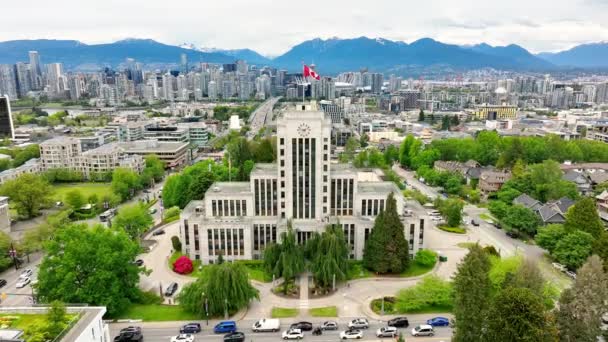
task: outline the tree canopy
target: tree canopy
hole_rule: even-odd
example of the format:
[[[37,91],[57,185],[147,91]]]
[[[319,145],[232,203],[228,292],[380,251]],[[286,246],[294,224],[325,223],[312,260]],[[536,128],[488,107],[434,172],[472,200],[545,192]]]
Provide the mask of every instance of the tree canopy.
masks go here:
[[[281,244],[272,244],[266,247],[263,255],[264,261],[264,265],[268,273],[275,275],[277,277],[282,277],[286,283],[294,280],[295,276],[304,270],[304,257],[302,249],[297,245],[295,235],[291,226],[291,222],[289,222],[287,231],[281,234]],[[284,286],[285,291],[287,291],[287,286]]]
[[[387,198],[385,210],[379,213],[376,217],[373,228],[365,244],[363,262],[366,268],[378,273],[400,273],[404,271],[409,264],[409,251],[408,242],[405,238],[404,231],[404,227],[397,212],[397,204],[392,192]]]
[[[120,208],[116,216],[112,221],[113,226],[118,229],[122,229],[133,239],[138,239],[141,234],[151,227],[153,223],[153,219],[148,210],[142,203],[135,203],[130,205],[126,205]]]
[[[72,224],[56,231],[53,239],[48,241],[45,245],[46,254],[40,266],[36,288],[39,297],[42,302],[50,302],[54,300],[58,300],[69,303],[87,303],[91,305],[97,305],[106,306],[110,315],[115,315],[126,309],[139,293],[137,286],[141,269],[133,263],[139,252],[139,245],[128,237],[126,233],[120,230],[105,228],[99,225],[90,227],[85,224]]]
[[[6,181],[0,188],[0,194],[8,197],[16,209],[19,215],[25,218],[30,218],[38,215],[41,209],[50,205],[52,201],[53,188],[45,179],[40,176],[29,173],[21,175],[15,179]]]
[[[345,280],[348,272],[348,259],[350,247],[347,244],[341,224],[334,224],[326,227],[324,232],[320,234],[316,233],[312,238],[308,240],[306,246],[307,252],[310,256],[310,269],[314,276],[315,281],[318,286],[322,288],[327,288],[331,287],[335,276],[336,282]]]

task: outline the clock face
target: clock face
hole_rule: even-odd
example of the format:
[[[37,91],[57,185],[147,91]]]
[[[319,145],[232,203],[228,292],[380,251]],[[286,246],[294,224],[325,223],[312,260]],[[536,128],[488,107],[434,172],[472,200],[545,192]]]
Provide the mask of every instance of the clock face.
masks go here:
[[[311,130],[311,128],[306,124],[300,124],[297,130],[299,135],[305,137],[306,137],[310,134]]]

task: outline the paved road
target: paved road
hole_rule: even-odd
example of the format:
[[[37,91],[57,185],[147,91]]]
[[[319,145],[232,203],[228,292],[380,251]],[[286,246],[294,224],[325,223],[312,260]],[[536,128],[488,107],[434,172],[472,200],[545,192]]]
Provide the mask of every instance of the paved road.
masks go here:
[[[130,323],[110,324],[111,337],[116,336],[121,328],[131,325],[141,326],[143,333],[145,342],[169,342],[171,337],[177,335],[179,331],[179,327],[186,322],[160,322],[158,323],[146,323],[136,324]],[[250,330],[255,320],[245,320],[237,322],[240,331],[246,333],[246,341],[277,341],[281,340],[281,332],[289,328],[290,323],[297,322],[293,319],[281,319],[281,331],[276,333],[254,333]],[[410,333],[412,327],[426,322],[420,321],[410,320],[410,328],[403,328],[399,330],[408,341],[451,341],[452,329],[449,327],[436,327],[436,336],[430,337],[412,337]],[[314,336],[309,332],[304,332],[305,336],[304,341],[308,340],[317,342],[332,341],[338,341],[340,332],[346,328],[348,319],[338,319],[339,327],[339,331],[326,331],[320,336]],[[210,321],[208,327],[204,321],[199,321],[203,327],[203,331],[196,335],[196,341],[222,341],[222,334],[213,334],[212,328],[218,321]],[[386,322],[380,321],[370,321],[370,328],[364,331],[364,336],[362,340],[371,341],[392,341],[392,338],[376,338],[375,331],[381,327],[386,326]],[[309,320],[316,326],[321,323],[324,319]]]
[[[275,104],[279,101],[280,97],[272,97],[260,105],[250,116],[248,120],[249,123],[251,136],[254,136],[261,128],[265,126],[268,121],[272,119],[272,111]]]
[[[545,250],[535,245],[528,244],[521,240],[511,238],[507,236],[503,230],[495,228],[494,226],[480,217],[481,213],[491,217],[491,215],[487,209],[468,204],[463,209],[469,231],[468,237],[472,242],[477,241],[484,244],[492,245],[499,251],[502,256],[510,256],[518,254],[522,254],[529,260],[536,262],[545,278],[561,288],[569,287],[572,281],[563,274],[553,269],[545,257]],[[412,171],[407,171],[396,165],[392,169],[407,181],[410,186],[418,190],[427,196],[433,199],[441,195],[437,190],[421,182],[417,179]],[[481,224],[477,228],[470,224],[470,219],[474,219]]]
[[[20,275],[24,270],[29,269],[33,270],[33,275],[29,278],[33,280],[37,279],[38,266],[41,261],[41,255],[37,254],[30,256],[30,263],[24,263],[17,271],[13,266],[0,274],[0,279],[5,279],[8,283],[0,289],[0,293],[6,294],[7,298],[0,302],[0,306],[13,306],[30,305],[32,304],[31,299],[33,294],[31,285],[28,285],[22,288],[18,289],[15,287]]]

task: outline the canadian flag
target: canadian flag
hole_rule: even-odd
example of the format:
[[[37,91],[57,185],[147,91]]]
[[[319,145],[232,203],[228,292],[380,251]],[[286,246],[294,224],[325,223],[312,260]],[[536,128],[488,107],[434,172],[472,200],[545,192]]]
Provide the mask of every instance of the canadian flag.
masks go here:
[[[306,77],[311,77],[317,80],[320,80],[320,74],[319,76],[316,72],[306,65],[304,65],[303,70],[303,75],[306,79]]]

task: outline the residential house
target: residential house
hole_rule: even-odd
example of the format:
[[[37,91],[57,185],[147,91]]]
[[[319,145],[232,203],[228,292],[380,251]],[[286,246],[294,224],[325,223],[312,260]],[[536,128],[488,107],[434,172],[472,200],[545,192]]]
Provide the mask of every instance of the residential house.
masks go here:
[[[522,194],[513,200],[513,205],[521,205],[535,212],[540,218],[543,224],[560,224],[565,222],[565,216],[568,209],[575,203],[572,199],[565,197],[559,199],[559,200],[548,202],[544,204],[526,194]]]
[[[489,193],[498,191],[507,181],[511,179],[512,175],[509,171],[505,171],[483,170],[480,175],[478,188],[486,197]]]
[[[513,202],[514,205],[518,204],[523,206],[534,211],[538,210],[543,204],[539,201],[524,193],[514,199]]]
[[[569,181],[575,183],[578,191],[581,195],[585,196],[589,194],[592,190],[592,185],[585,172],[581,172],[574,170],[568,170],[562,177],[563,180]]]
[[[600,216],[604,221],[608,221],[608,191],[604,190],[601,194],[595,196],[597,209]]]

